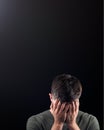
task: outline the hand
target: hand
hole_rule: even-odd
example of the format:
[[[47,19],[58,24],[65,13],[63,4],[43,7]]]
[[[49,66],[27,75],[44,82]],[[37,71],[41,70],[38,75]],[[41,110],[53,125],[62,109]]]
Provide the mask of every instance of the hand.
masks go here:
[[[76,122],[77,114],[78,116],[79,106],[79,101],[74,101],[70,104],[69,105],[69,110],[67,114],[66,121],[67,124],[71,130],[79,130],[79,128]]]
[[[67,106],[66,103],[60,104],[62,103],[58,100],[56,100],[56,101],[53,105],[51,102],[50,111],[52,114],[54,118],[54,123],[59,125],[64,124],[65,121],[67,116],[67,112],[69,108],[68,104]]]

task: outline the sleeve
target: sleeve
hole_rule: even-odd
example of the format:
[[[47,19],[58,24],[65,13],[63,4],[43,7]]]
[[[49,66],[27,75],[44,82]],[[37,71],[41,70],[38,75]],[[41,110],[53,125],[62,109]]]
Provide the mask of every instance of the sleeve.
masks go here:
[[[39,123],[37,119],[33,117],[30,117],[27,121],[26,126],[26,130],[42,130],[41,125],[39,125]]]
[[[98,121],[96,117],[94,116],[92,116],[89,123],[88,130],[100,130],[99,122]]]

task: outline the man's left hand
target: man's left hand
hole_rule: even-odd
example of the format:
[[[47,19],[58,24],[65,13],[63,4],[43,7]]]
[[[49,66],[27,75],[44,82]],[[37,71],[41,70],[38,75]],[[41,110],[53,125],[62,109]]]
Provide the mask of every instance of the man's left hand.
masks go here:
[[[69,129],[74,130],[80,130],[76,122],[76,119],[78,115],[79,107],[79,101],[72,101],[71,105],[70,103],[69,106],[69,110],[67,114],[66,120],[67,126],[68,124]]]

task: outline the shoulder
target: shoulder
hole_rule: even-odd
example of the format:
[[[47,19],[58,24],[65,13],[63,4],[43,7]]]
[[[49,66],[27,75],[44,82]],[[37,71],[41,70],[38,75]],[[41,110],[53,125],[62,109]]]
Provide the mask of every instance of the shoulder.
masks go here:
[[[40,127],[43,127],[44,123],[43,125],[44,121],[48,118],[52,118],[49,116],[51,116],[49,110],[42,112],[38,114],[30,116],[27,121],[26,126],[26,130],[41,130],[42,128]]]
[[[78,121],[81,126],[86,127],[87,127],[88,130],[94,130],[92,129],[96,130],[100,130],[99,125],[97,118],[93,115],[86,112],[80,111],[79,110],[78,117]]]

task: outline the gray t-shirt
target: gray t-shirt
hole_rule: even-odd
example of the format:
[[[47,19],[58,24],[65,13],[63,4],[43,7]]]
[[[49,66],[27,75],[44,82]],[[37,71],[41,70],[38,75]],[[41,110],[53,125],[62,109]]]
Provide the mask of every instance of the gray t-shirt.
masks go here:
[[[45,111],[36,115],[31,116],[27,121],[26,128],[26,130],[51,130],[52,124],[53,126],[54,119],[50,111],[48,110],[46,111]],[[99,124],[97,118],[94,116],[90,114],[80,111],[79,112],[76,120],[78,125],[80,129],[81,130],[100,130]],[[63,130],[69,130],[66,124],[66,122],[63,127]]]

